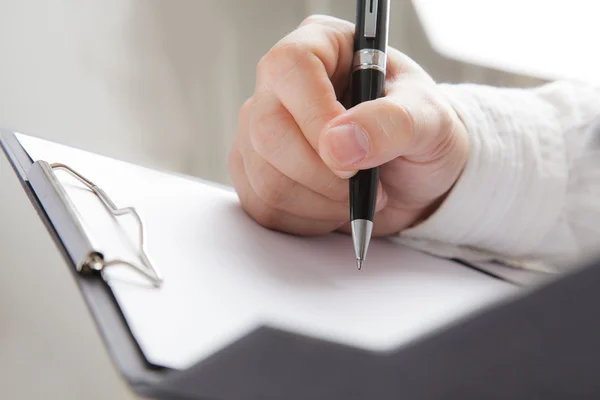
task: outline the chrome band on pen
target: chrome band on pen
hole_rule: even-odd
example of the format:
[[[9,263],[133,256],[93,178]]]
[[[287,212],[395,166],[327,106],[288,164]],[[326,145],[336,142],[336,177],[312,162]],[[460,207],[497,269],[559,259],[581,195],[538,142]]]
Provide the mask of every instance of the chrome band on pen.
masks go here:
[[[382,51],[375,49],[362,49],[364,50],[357,51],[354,55],[352,72],[359,70],[370,69],[374,69],[386,74],[386,64],[387,58],[386,54]]]

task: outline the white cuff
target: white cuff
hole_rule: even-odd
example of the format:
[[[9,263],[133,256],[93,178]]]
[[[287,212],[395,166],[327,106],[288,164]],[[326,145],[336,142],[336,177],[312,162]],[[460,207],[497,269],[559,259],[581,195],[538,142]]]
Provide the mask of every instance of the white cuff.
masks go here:
[[[401,233],[398,239],[416,245],[421,242],[438,245],[439,253],[448,256],[461,256],[485,258],[488,253],[490,258],[527,259],[535,256],[533,252],[558,219],[565,200],[568,168],[559,118],[555,109],[549,104],[538,98],[534,92],[520,89],[503,89],[465,84],[461,85],[440,85],[465,125],[470,137],[470,155],[464,171],[445,201],[432,216],[420,224]]]

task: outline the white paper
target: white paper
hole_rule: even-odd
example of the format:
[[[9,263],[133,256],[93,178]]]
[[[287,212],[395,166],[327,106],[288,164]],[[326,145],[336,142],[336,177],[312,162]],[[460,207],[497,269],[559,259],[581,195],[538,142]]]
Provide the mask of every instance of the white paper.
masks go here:
[[[346,234],[314,238],[300,238],[267,230],[258,225],[243,213],[233,192],[187,178],[154,171],[32,138],[19,135],[19,139],[34,160],[65,163],[74,168],[106,191],[119,207],[134,206],[146,223],[148,255],[166,279],[160,289],[153,288],[131,275],[126,268],[107,269],[106,276],[129,325],[144,354],[151,363],[181,370],[211,355],[260,326],[265,325],[374,351],[391,350],[485,305],[515,293],[517,288],[456,263],[435,258],[384,240],[373,240],[363,270],[356,269],[351,240]],[[95,229],[112,256],[130,252],[135,245],[126,241],[107,221],[107,214],[90,193],[67,185],[67,191],[91,228]],[[134,236],[133,224],[126,224],[130,236]]]

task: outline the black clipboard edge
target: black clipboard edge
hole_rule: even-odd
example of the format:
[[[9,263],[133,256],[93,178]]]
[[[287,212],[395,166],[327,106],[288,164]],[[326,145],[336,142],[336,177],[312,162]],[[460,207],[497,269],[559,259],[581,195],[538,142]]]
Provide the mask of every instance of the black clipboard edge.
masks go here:
[[[0,128],[0,147],[5,154],[23,189],[68,266],[77,284],[110,355],[118,370],[135,391],[141,395],[151,396],[155,393],[155,389],[171,370],[158,366],[153,365],[148,362],[128,327],[124,317],[108,285],[96,276],[83,275],[77,272],[67,252],[27,180],[26,170],[34,163],[31,158],[22,146],[14,133]]]

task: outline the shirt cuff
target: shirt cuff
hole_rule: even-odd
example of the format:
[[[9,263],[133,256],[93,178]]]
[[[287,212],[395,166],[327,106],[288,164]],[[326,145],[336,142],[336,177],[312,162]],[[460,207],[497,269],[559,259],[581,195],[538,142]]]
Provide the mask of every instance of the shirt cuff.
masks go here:
[[[466,167],[452,190],[437,211],[423,222],[402,232],[397,239],[431,250],[433,245],[443,255],[465,255],[476,258],[513,259],[529,259],[535,256],[532,252],[536,249],[557,220],[564,204],[567,181],[567,162],[558,117],[552,106],[538,98],[534,92],[521,89],[504,89],[469,84],[457,85],[439,85],[469,131],[470,151]]]

